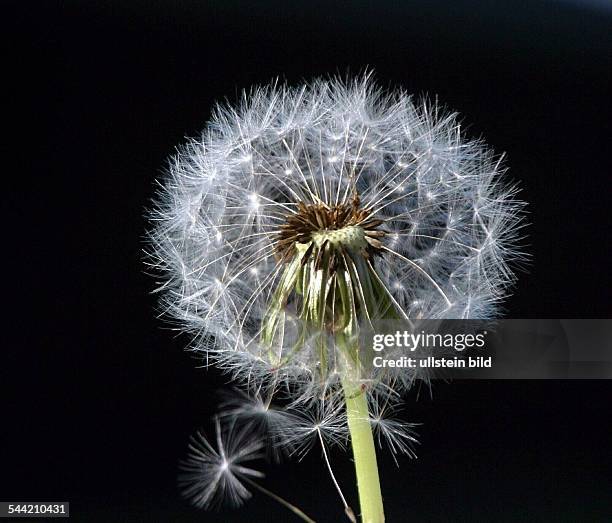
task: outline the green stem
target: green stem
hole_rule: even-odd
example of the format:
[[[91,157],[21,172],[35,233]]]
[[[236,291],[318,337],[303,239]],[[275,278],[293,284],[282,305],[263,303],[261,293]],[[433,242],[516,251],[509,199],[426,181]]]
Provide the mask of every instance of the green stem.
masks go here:
[[[349,429],[354,458],[359,496],[362,523],[383,523],[385,518],[380,484],[374,440],[369,419],[367,396],[364,391],[354,385],[352,381],[343,380],[343,385]]]

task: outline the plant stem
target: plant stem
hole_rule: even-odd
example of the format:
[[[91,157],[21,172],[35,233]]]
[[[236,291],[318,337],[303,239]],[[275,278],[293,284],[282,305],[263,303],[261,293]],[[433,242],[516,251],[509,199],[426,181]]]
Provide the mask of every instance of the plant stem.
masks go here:
[[[362,523],[384,523],[384,511],[373,435],[369,420],[369,414],[366,393],[349,380],[343,380],[343,384],[348,422],[355,465],[360,504]]]

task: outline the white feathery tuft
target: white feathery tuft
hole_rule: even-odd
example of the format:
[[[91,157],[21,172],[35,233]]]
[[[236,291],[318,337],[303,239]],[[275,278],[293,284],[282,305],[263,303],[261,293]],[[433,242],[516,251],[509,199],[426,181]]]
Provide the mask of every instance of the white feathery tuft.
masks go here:
[[[276,432],[276,436],[283,446],[288,449],[290,455],[294,455],[301,459],[305,456],[312,447],[320,443],[344,448],[348,439],[348,431],[345,412],[339,396],[329,399],[322,399],[314,401],[308,409],[288,409],[292,416],[292,424],[279,427],[280,432]]]
[[[251,427],[247,424],[238,429],[234,424],[222,428],[218,417],[215,421],[216,439],[216,448],[209,442],[203,433],[199,432],[190,439],[188,456],[180,465],[179,485],[183,496],[191,501],[197,508],[207,508],[224,504],[236,507],[251,497],[251,493],[243,484],[244,478],[262,478],[264,474],[243,464],[262,457],[263,443],[252,436]]]
[[[381,447],[385,446],[389,448],[397,466],[397,455],[402,454],[413,458],[417,457],[413,447],[419,443],[415,429],[419,424],[406,422],[394,416],[398,404],[389,400],[389,398],[382,398],[375,395],[371,395],[369,403],[369,420],[378,444]]]

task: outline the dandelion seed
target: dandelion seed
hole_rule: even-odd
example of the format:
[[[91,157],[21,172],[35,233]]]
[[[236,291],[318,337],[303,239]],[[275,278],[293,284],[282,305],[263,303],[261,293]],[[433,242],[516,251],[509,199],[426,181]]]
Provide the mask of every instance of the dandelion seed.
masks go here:
[[[316,401],[309,409],[290,409],[289,412],[292,416],[291,424],[284,424],[278,427],[276,435],[283,446],[290,449],[290,453],[296,455],[301,459],[305,456],[312,447],[320,441],[324,444],[345,447],[348,435],[345,414],[341,401],[337,398],[323,399]]]
[[[286,409],[272,404],[272,394],[267,395],[269,399],[265,399],[261,391],[249,394],[239,389],[234,389],[231,394],[225,394],[221,406],[220,418],[230,420],[237,424],[248,424],[267,441],[266,449],[276,461],[280,459],[283,452],[291,454],[294,449],[291,444],[284,435],[292,432],[301,421],[297,415]]]
[[[418,444],[415,429],[418,425],[414,423],[408,423],[400,419],[393,417],[395,405],[387,396],[382,398],[374,396],[370,404],[370,409],[369,420],[378,443],[380,447],[385,446],[389,448],[396,463],[398,454],[403,454],[413,458],[417,457],[414,451],[414,445]]]
[[[216,449],[200,431],[190,439],[189,456],[180,465],[179,483],[183,495],[199,508],[209,508],[216,505],[225,504],[236,507],[251,497],[251,492],[243,485],[245,483],[287,508],[306,523],[315,523],[303,511],[286,500],[255,482],[252,478],[263,478],[264,474],[242,464],[262,457],[260,451],[264,444],[253,438],[252,428],[247,424],[239,430],[232,420],[228,427],[222,428],[218,417],[215,421],[216,441]]]
[[[216,448],[209,442],[203,433],[199,432],[190,439],[189,455],[180,465],[181,471],[179,483],[183,495],[199,508],[207,508],[225,503],[231,506],[238,506],[251,497],[251,493],[244,485],[244,479],[248,477],[260,478],[264,477],[263,473],[245,466],[244,464],[262,457],[263,444],[251,437],[248,425],[235,433],[232,425],[223,432],[218,418],[215,423],[216,439]]]

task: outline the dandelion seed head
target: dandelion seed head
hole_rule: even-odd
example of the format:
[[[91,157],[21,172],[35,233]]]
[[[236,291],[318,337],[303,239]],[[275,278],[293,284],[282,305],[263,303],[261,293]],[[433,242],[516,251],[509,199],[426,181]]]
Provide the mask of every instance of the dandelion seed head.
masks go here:
[[[368,74],[353,80],[318,80],[296,88],[275,84],[250,90],[235,107],[220,104],[201,136],[188,142],[168,164],[168,173],[151,214],[149,262],[159,273],[163,312],[194,336],[192,347],[246,386],[258,388],[269,382],[286,384],[293,398],[315,403],[328,390],[338,386],[344,357],[329,337],[346,328],[356,329],[367,320],[392,314],[414,318],[492,318],[498,314],[499,306],[515,279],[514,267],[524,259],[519,247],[523,203],[517,197],[517,188],[504,181],[504,162],[484,142],[465,138],[456,115],[399,91],[383,92]],[[415,376],[388,376],[369,370],[361,379],[372,386],[381,380],[394,387],[410,386]],[[337,312],[342,301],[356,304],[353,322]]]

